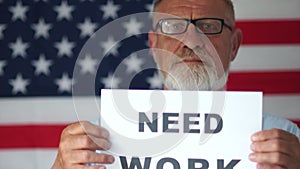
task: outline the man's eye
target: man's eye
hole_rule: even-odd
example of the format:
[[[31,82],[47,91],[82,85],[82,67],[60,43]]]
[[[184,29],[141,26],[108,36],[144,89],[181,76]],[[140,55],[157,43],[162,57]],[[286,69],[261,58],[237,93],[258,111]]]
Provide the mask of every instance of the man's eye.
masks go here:
[[[215,28],[216,27],[212,24],[206,23],[202,25],[202,28],[205,30],[210,30]]]
[[[181,24],[172,24],[171,26],[170,24],[170,29],[173,30],[181,30],[185,27]]]

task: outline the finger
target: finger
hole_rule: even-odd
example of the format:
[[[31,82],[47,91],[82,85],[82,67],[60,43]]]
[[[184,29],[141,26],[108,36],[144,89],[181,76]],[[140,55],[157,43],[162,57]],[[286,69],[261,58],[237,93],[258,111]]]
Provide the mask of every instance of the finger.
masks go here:
[[[95,165],[91,166],[82,164],[77,164],[79,165],[73,165],[69,167],[66,168],[79,169],[105,169],[107,168],[103,165]]]
[[[77,135],[88,134],[92,135],[96,137],[100,137],[107,138],[109,137],[109,132],[104,128],[93,124],[87,121],[79,121],[81,122],[77,122],[70,125],[64,130],[64,133],[66,133],[70,135]]]
[[[256,141],[263,141],[273,139],[279,139],[293,141],[298,141],[297,137],[294,135],[286,131],[279,129],[272,129],[268,130],[264,130],[256,133],[252,135],[251,139],[255,142]]]
[[[96,153],[95,151],[83,150],[74,150],[76,151],[72,151],[72,152],[70,155],[71,158],[69,159],[70,161],[70,163],[77,164],[81,164],[96,163],[107,164],[111,164],[114,162],[114,158],[112,155],[101,153]]]
[[[111,143],[108,139],[93,137],[95,136],[85,135],[71,135],[63,140],[60,145],[60,147],[64,147],[64,149],[70,149],[74,150],[78,149],[91,150],[107,150],[111,148]]]
[[[278,152],[283,153],[287,155],[288,155],[292,152],[291,148],[290,143],[285,141],[286,140],[274,139],[272,140],[263,141],[257,142],[253,142],[251,145],[251,150],[255,152],[266,152],[264,153],[271,152]]]
[[[76,166],[72,166],[72,169],[105,169],[107,168],[103,165],[91,165],[93,166],[85,165],[74,165]]]
[[[257,169],[285,169],[281,166],[268,164],[259,164],[261,163],[257,164]]]
[[[288,156],[285,154],[274,152],[270,153],[253,153],[249,155],[249,159],[254,162],[263,164],[276,165],[280,166],[285,167],[288,165],[289,156]]]

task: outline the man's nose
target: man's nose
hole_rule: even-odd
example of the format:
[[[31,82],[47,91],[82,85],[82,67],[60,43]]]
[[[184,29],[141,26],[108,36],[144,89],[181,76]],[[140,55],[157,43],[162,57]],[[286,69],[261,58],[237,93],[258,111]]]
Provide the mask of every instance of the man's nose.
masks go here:
[[[197,30],[196,29],[195,25],[191,23],[192,24],[189,24],[186,32],[184,33],[183,38],[182,40],[185,45],[191,49],[193,49],[197,47],[202,48],[204,48],[205,44],[205,39],[207,39],[206,35],[202,33]]]

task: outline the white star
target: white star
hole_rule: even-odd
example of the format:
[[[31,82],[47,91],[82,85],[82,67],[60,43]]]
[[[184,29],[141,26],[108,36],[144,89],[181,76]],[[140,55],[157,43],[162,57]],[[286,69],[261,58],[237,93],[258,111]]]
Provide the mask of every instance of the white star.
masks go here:
[[[161,78],[158,73],[155,73],[152,77],[148,77],[146,80],[149,85],[150,83],[150,88],[154,89],[157,88],[162,88],[163,84],[163,82]]]
[[[67,92],[71,93],[72,85],[72,80],[73,79],[69,78],[68,73],[63,73],[62,77],[60,79],[56,79],[55,82],[56,85],[58,85],[58,88],[59,92]]]
[[[121,8],[120,5],[115,5],[112,1],[108,1],[107,4],[102,6],[101,9],[104,13],[103,15],[103,19],[107,19],[110,18],[114,19],[114,18],[118,17],[117,12]]]
[[[3,37],[3,32],[6,28],[7,27],[3,24],[0,24],[0,39],[4,38]]]
[[[120,43],[116,42],[112,36],[109,36],[107,40],[108,41],[105,41],[101,43],[101,47],[104,49],[104,53],[108,55],[111,54],[113,54],[115,56],[119,54],[117,49],[120,47]]]
[[[61,41],[60,42],[56,42],[54,45],[58,50],[58,56],[62,56],[61,57],[64,55],[69,56],[67,57],[71,57],[72,53],[72,48],[74,48],[75,44],[75,43],[68,40],[67,37],[63,37]]]
[[[138,20],[134,17],[131,17],[129,21],[128,22],[124,22],[123,26],[126,30],[126,35],[130,36],[133,35],[137,35],[141,33],[141,30],[140,29],[144,26],[143,23],[136,21]]]
[[[135,54],[130,55],[128,59],[127,57],[124,61],[124,65],[125,64],[127,68],[126,71],[128,73],[135,73],[140,71],[141,69],[142,64],[145,63],[142,61],[144,60],[140,58],[136,55],[138,54],[133,53]]]
[[[18,37],[15,43],[12,43],[8,44],[9,46],[13,51],[12,56],[15,58],[20,55],[21,57],[25,58],[26,54],[26,50],[29,46],[29,44],[28,43],[24,43],[21,37]]]
[[[33,24],[32,27],[35,31],[35,33],[34,37],[37,38],[41,37],[48,38],[49,36],[49,31],[52,27],[51,24],[46,24],[44,20],[45,19],[40,18],[38,23],[37,24]]]
[[[145,6],[145,10],[146,8],[148,12],[152,12],[153,10],[153,4],[151,2],[150,4],[146,4]]]
[[[82,74],[86,74],[88,73],[92,74],[96,72],[97,60],[98,59],[94,59],[90,56],[92,55],[86,55],[85,58],[80,60],[79,63],[79,64],[81,68],[81,72]]]
[[[154,17],[152,16],[153,8],[153,6],[154,8],[153,3],[149,4],[147,4],[146,3],[145,8],[149,13],[148,17],[149,15],[149,19],[150,18]]]
[[[46,60],[44,55],[40,55],[38,59],[39,60],[35,60],[31,62],[32,64],[33,66],[34,64],[35,70],[35,75],[41,75],[39,74],[49,75],[49,67],[54,63],[50,60]]]
[[[54,9],[58,14],[57,19],[60,20],[64,19],[68,20],[72,19],[72,17],[71,12],[73,11],[75,7],[73,6],[69,6],[66,1],[62,1],[61,5],[59,6],[54,7]]]
[[[6,65],[6,61],[0,61],[0,75],[3,75],[4,71],[5,70],[3,70]]]
[[[80,29],[81,32],[80,37],[83,38],[86,36],[90,36],[95,32],[93,31],[97,28],[97,24],[96,23],[92,23],[90,18],[85,18],[84,22],[82,23],[77,24],[77,28]]]
[[[9,84],[13,87],[12,92],[12,94],[17,94],[19,92],[25,94],[26,94],[27,91],[26,86],[30,84],[30,80],[28,79],[23,79],[22,75],[19,72],[16,77],[16,79],[13,79],[9,80]]]
[[[120,83],[121,83],[121,79],[112,75],[110,72],[107,77],[103,78],[101,78],[101,81],[103,85],[104,83],[104,88],[118,88]]]
[[[16,2],[16,6],[12,7],[9,7],[9,11],[12,12],[13,16],[12,17],[12,21],[14,21],[18,19],[22,19],[20,20],[25,21],[26,17],[26,14],[25,14],[28,10],[28,6],[24,6],[23,7],[22,2],[18,1]]]

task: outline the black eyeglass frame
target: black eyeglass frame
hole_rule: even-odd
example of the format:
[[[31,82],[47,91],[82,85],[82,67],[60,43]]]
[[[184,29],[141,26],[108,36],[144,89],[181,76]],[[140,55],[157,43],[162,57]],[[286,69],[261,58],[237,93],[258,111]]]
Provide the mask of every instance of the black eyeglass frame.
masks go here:
[[[202,33],[206,35],[213,35],[222,33],[223,29],[224,26],[228,28],[231,31],[233,31],[233,28],[227,23],[226,23],[224,19],[218,18],[200,18],[192,20],[183,18],[163,18],[165,19],[160,19],[156,25],[156,28],[155,26],[154,31],[158,31],[157,30],[159,27],[161,31],[163,34],[171,35],[175,35],[182,34],[186,32],[190,23],[191,23],[195,26],[196,30],[200,33]],[[163,32],[162,27],[162,23],[167,20],[178,20],[187,21],[187,25],[184,31],[180,33],[167,33]],[[221,28],[219,32],[211,33],[205,33],[198,29],[197,30],[196,22],[200,20],[216,20],[221,22]]]

